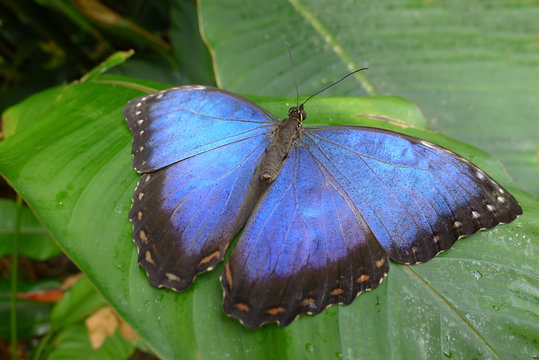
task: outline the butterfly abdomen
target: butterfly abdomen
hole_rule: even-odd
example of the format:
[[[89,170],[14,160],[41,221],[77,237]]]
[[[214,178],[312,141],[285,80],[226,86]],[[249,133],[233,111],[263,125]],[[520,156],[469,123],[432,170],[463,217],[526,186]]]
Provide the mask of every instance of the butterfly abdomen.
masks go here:
[[[261,180],[267,183],[272,183],[279,174],[284,164],[285,159],[287,158],[299,135],[302,130],[301,122],[305,116],[300,116],[302,110],[304,109],[291,108],[289,112],[289,117],[281,122],[274,132],[269,145],[259,162],[258,167],[261,170],[259,175]]]

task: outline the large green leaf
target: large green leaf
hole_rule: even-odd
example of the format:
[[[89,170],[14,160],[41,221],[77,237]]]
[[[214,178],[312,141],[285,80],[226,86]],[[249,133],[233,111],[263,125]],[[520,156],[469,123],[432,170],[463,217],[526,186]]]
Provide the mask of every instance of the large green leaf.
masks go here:
[[[270,325],[254,331],[246,330],[234,319],[228,318],[221,309],[222,294],[218,278],[222,267],[199,277],[191,288],[181,293],[150,287],[145,272],[137,265],[137,252],[131,240],[131,225],[127,219],[132,194],[139,176],[132,169],[131,136],[121,113],[128,100],[145,92],[160,89],[160,85],[118,77],[99,76],[83,82],[59,87],[36,95],[11,109],[4,115],[6,125],[16,130],[13,136],[0,143],[0,173],[27,202],[66,254],[77,264],[124,319],[143,337],[156,353],[165,358],[204,358],[311,359],[341,357],[349,359],[401,357],[418,358],[446,357],[463,358],[531,357],[537,350],[538,320],[537,313],[537,235],[539,231],[539,204],[512,184],[495,160],[476,148],[427,130],[421,114],[411,102],[394,97],[314,99],[308,105],[308,124],[369,124],[400,131],[429,140],[456,151],[476,163],[516,196],[524,207],[524,215],[513,222],[459,241],[452,250],[425,264],[411,267],[392,264],[389,276],[377,290],[362,295],[349,307],[334,306],[315,317],[303,316],[285,329]],[[284,117],[293,98],[277,99],[256,97],[256,101],[280,117]],[[35,109],[46,109],[37,115]]]
[[[28,208],[23,207],[21,213],[21,225],[18,248],[19,254],[33,259],[42,260],[48,259],[61,253],[57,246],[48,235],[45,230]],[[15,225],[17,212],[15,202],[5,199],[0,199],[0,257],[6,256],[12,252],[13,246],[13,242],[15,239]]]
[[[539,112],[539,48],[537,44],[537,23],[539,7],[534,0],[461,0],[439,1],[397,0],[374,1],[280,0],[270,1],[242,0],[202,0],[200,14],[203,32],[214,57],[217,81],[223,88],[237,92],[273,96],[293,96],[295,91],[284,41],[289,43],[294,55],[297,78],[301,94],[309,95],[351,70],[368,65],[370,69],[328,91],[327,95],[389,94],[403,96],[419,105],[434,129],[489,151],[502,161],[516,181],[533,194],[539,197],[539,169],[537,162],[539,123],[537,116]]]

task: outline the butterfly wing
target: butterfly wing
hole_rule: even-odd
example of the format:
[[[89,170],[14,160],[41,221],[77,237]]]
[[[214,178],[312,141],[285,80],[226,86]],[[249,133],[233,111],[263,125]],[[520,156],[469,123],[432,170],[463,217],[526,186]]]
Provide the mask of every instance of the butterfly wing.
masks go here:
[[[234,93],[211,87],[192,85],[165,90],[136,98],[130,101],[125,108],[123,114],[133,135],[133,145],[134,167],[140,173],[154,171],[197,154],[244,139],[264,134],[279,121],[275,117],[254,103]]]
[[[262,200],[239,240],[221,277],[224,294],[223,305],[225,312],[239,319],[245,326],[253,328],[267,322],[277,322],[284,327],[302,313],[318,313],[329,305],[337,303],[348,304],[362,291],[375,288],[387,273],[389,268],[387,255],[402,263],[415,263],[427,261],[441,251],[449,248],[459,237],[512,220],[522,212],[516,200],[491,178],[467,160],[448,150],[423,140],[385,130],[355,127],[307,128],[279,176]]]
[[[239,319],[246,327],[255,328],[266,322],[278,322],[280,326],[287,326],[299,313],[317,314],[330,305],[338,303],[349,304],[360,292],[376,288],[390,269],[387,256],[369,228],[357,207],[334,176],[319,162],[307,146],[293,148],[281,172],[261,201],[245,228],[221,276],[224,293],[223,307],[226,313]]]
[[[500,223],[510,222],[523,212],[515,198],[490,177],[472,163],[447,149],[417,138],[385,130],[361,127],[319,127],[306,129],[304,141],[324,167],[332,173],[358,208],[374,234],[391,258],[401,263],[418,263],[427,261],[448,248],[460,237],[472,234],[481,229],[489,229]]]
[[[124,113],[134,138],[133,144],[134,164],[137,171],[143,172],[133,196],[133,204],[128,216],[133,224],[133,238],[138,248],[140,265],[147,271],[151,285],[181,290],[189,286],[197,274],[210,270],[222,259],[230,241],[245,223],[261,190],[256,184],[250,183],[254,170],[269,141],[269,134],[278,121],[253,103],[234,94],[214,88],[190,86],[165,91],[134,99],[126,106]]]

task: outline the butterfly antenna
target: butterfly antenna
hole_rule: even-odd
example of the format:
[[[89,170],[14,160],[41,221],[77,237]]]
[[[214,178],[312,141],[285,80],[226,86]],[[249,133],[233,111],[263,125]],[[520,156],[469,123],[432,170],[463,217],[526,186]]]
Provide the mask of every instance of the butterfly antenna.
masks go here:
[[[313,97],[321,93],[331,87],[337,84],[345,79],[350,76],[360,71],[368,69],[369,68],[360,68],[346,75],[340,79],[332,83],[319,91],[312,95],[308,98],[301,104],[303,105]]]
[[[294,64],[292,54],[291,49],[288,43],[286,41],[284,42],[288,50],[293,76],[295,86],[296,90],[297,100],[297,106],[295,107],[299,107],[299,92],[296,77]]]

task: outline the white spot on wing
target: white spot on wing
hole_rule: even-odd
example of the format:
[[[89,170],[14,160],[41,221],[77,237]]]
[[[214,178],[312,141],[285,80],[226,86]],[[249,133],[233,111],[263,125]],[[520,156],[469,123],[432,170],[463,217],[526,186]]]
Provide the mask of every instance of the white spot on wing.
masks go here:
[[[504,203],[505,201],[505,199],[503,197],[499,196],[497,197],[497,201],[501,202],[499,203]]]
[[[486,206],[489,211],[493,212],[495,209],[496,208],[492,205],[489,204]]]
[[[479,218],[480,216],[479,212],[475,211],[472,211],[472,217],[475,219]]]
[[[455,221],[454,226],[455,228],[459,228],[462,224],[461,222],[457,221]]]

